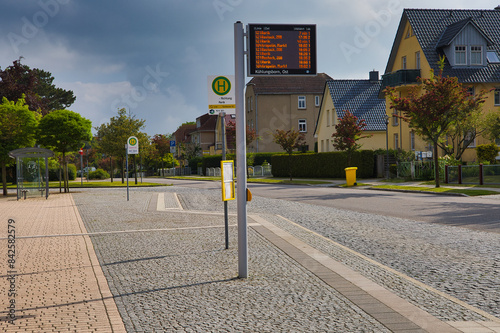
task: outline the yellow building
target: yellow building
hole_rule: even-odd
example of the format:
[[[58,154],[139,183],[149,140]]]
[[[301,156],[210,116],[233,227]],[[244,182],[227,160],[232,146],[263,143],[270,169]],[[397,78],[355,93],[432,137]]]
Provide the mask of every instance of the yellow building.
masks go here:
[[[477,92],[484,89],[490,91],[482,110],[487,112],[500,108],[500,6],[493,10],[445,10],[423,9],[405,9],[401,19],[382,81],[382,87],[392,86],[397,88],[401,96],[406,96],[409,87],[418,84],[417,77],[429,78],[431,67],[437,74],[439,70],[437,63],[440,56],[445,56],[444,76],[457,77],[460,82],[469,88],[470,93]],[[391,149],[398,148],[408,151],[423,152],[432,151],[432,146],[422,140],[411,131],[406,123],[395,117],[391,118],[388,130],[389,134],[389,145]],[[476,161],[475,146],[490,142],[479,135],[468,147],[462,157],[463,161]],[[390,103],[387,99],[386,113],[390,116],[396,111],[390,108]],[[440,155],[444,154],[440,149]]]
[[[381,86],[377,71],[370,72],[370,80],[330,80],[326,82],[322,102],[319,113],[315,131],[315,135],[318,145],[318,152],[325,152],[334,151],[332,134],[335,134],[335,127],[338,123],[338,119],[343,117],[346,110],[351,112],[360,119],[364,119],[367,125],[365,133],[372,136],[359,140],[358,143],[362,145],[362,149],[386,149],[386,143],[385,104],[385,99],[379,98],[378,96]]]

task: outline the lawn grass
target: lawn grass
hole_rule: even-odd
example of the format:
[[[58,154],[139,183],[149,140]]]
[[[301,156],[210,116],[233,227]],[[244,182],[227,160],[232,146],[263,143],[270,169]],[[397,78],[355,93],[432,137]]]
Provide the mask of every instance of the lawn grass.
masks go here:
[[[258,183],[281,184],[301,184],[312,185],[329,184],[331,183],[326,181],[306,180],[294,180],[290,181],[289,179],[271,178],[247,178],[247,183]],[[174,177],[169,177],[166,179],[196,180],[219,181],[221,181],[221,177],[217,177],[195,176],[176,176]]]
[[[82,186],[81,181],[69,181],[69,188],[96,188],[119,187],[125,187],[127,186],[126,182],[122,184],[121,180],[112,182],[108,181],[92,181],[88,182],[84,181]],[[140,182],[136,185],[134,181],[129,181],[129,187],[141,187],[164,186],[172,186],[168,184],[151,183],[147,182],[140,183]],[[49,188],[59,188],[59,181],[49,182]],[[11,188],[16,188],[16,184],[11,184],[6,187]]]
[[[377,188],[393,190],[402,190],[423,192],[442,193],[446,193],[463,194],[469,196],[478,196],[489,195],[500,194],[499,192],[489,190],[477,189],[463,189],[443,187],[436,188],[434,187],[408,186],[389,185],[378,185],[371,188]]]

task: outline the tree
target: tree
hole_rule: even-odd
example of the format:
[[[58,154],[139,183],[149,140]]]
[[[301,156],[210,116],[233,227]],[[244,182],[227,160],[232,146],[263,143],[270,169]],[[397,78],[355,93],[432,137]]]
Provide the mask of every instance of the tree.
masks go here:
[[[146,120],[136,119],[132,113],[127,114],[126,108],[118,109],[118,116],[112,117],[108,123],[95,128],[97,131],[97,140],[98,146],[101,152],[108,154],[108,155],[119,159],[122,178],[122,183],[124,183],[124,164],[126,152],[124,148],[128,138],[131,136],[137,136],[139,139],[139,134],[145,123]],[[110,181],[114,181],[112,177]],[[113,172],[113,167],[111,167],[111,168]]]
[[[10,100],[18,100],[24,93],[26,102],[32,111],[40,110],[43,115],[55,110],[65,109],[74,103],[76,98],[71,90],[65,90],[60,88],[56,88],[53,82],[54,78],[49,72],[38,69],[30,69],[29,66],[21,64],[21,57],[4,70],[0,72],[0,97],[5,97]]]
[[[40,115],[29,110],[28,105],[26,105],[24,99],[20,99],[16,102],[9,101],[4,97],[0,106],[0,160],[2,179],[3,195],[7,196],[7,180],[6,176],[7,172],[6,166],[13,160],[8,156],[9,151],[16,149],[34,146],[37,126]]]
[[[500,111],[496,110],[489,113],[486,116],[485,134],[491,141],[496,142],[496,140],[500,139]]]
[[[62,153],[63,163],[64,192],[69,192],[68,173],[66,154],[80,149],[86,141],[90,141],[92,138],[91,130],[92,126],[91,121],[83,117],[78,113],[68,110],[57,110],[48,114],[41,119],[38,127],[39,143],[44,146]]]
[[[287,131],[277,129],[273,136],[273,142],[277,143],[289,156],[289,171],[290,181],[292,181],[292,157],[293,150],[305,144],[304,134],[294,130],[295,129],[291,129]]]
[[[230,120],[227,125],[226,128],[226,139],[228,144],[228,148],[231,149],[235,149],[236,147],[236,125],[235,121]],[[250,145],[254,141],[259,139],[255,130],[254,129],[250,129],[250,128],[247,124],[246,129],[246,146]]]
[[[339,119],[339,123],[335,126],[336,132],[331,136],[335,139],[333,141],[333,145],[338,151],[347,151],[348,161],[348,165],[351,165],[352,153],[361,148],[361,144],[357,143],[357,141],[363,138],[367,138],[373,135],[362,135],[367,125],[364,119],[360,119],[350,112],[346,110],[344,116]]]
[[[461,119],[465,120],[469,118],[471,114],[480,109],[484,101],[484,94],[479,94],[471,97],[458,81],[457,77],[443,77],[442,73],[444,66],[444,57],[442,57],[439,63],[440,71],[437,77],[431,69],[431,77],[428,79],[419,79],[422,84],[411,88],[407,97],[396,97],[396,89],[388,87],[386,91],[391,103],[391,108],[399,110],[403,112],[402,119],[407,122],[412,129],[425,140],[430,141],[434,146],[435,182],[437,188],[439,185],[438,146],[451,126]]]
[[[169,141],[170,136],[165,135],[161,134],[155,134],[151,140],[152,144],[154,144],[156,148],[157,154],[161,163],[161,168],[163,171],[165,158],[170,152],[170,139]]]

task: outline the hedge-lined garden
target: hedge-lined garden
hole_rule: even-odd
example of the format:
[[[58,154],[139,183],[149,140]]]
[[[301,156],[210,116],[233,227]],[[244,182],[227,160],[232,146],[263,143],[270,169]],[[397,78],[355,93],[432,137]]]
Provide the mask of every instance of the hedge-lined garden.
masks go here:
[[[291,156],[292,170],[293,177],[308,178],[341,178],[345,177],[345,173],[344,169],[347,167],[357,167],[357,177],[362,178],[368,178],[375,177],[375,155],[373,151],[369,150],[361,150],[353,153],[351,165],[347,165],[347,154],[343,152],[313,153],[295,153]],[[265,162],[272,164],[272,173],[274,177],[289,177],[289,155],[280,153],[256,153],[251,155],[247,158],[253,161],[252,165],[261,165]],[[220,163],[222,159],[222,155],[204,156],[201,163],[203,169],[220,167]],[[226,158],[229,160],[236,160],[234,154],[228,154]]]
[[[291,156],[292,172],[293,177],[308,178],[341,178],[345,177],[345,167],[357,167],[357,177],[362,178],[369,178],[374,177],[375,171],[375,161],[374,152],[369,150],[358,151],[353,153],[351,165],[347,164],[347,154],[343,152],[313,153],[299,154],[294,154]],[[272,169],[272,173],[274,177],[289,177],[289,155],[285,154],[279,154],[272,157],[271,161]]]

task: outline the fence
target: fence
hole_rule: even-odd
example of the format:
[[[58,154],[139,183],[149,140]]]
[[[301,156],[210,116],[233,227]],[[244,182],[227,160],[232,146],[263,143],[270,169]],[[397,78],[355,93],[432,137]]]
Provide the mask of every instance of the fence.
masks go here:
[[[488,184],[500,184],[500,165],[486,165],[481,164],[477,165],[472,165],[446,166],[445,171],[445,183],[466,184],[477,184],[481,185]]]
[[[266,176],[272,177],[272,173],[271,172],[272,168],[270,164],[269,165],[257,166],[248,166],[247,169],[247,173],[248,177],[268,177]],[[213,177],[220,177],[221,175],[221,170],[218,166],[217,168],[206,168],[206,176]]]
[[[161,173],[161,168],[160,170],[160,174],[164,174],[162,175],[166,177],[178,176],[191,175],[191,168],[189,167],[186,167],[182,168],[170,168],[162,169],[163,171],[163,173]]]
[[[398,162],[397,167],[397,178],[405,178],[415,180],[428,180],[435,179],[434,161],[413,161],[409,162]],[[445,163],[440,161],[439,165],[439,169],[440,179],[444,179],[445,175]]]
[[[247,173],[249,177],[268,177],[266,176],[272,177],[272,171],[271,173],[272,168],[270,164],[266,165],[258,166],[249,166],[248,169]]]
[[[215,168],[206,168],[206,176],[211,177],[220,177],[221,175],[221,168],[219,167]]]

